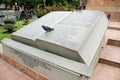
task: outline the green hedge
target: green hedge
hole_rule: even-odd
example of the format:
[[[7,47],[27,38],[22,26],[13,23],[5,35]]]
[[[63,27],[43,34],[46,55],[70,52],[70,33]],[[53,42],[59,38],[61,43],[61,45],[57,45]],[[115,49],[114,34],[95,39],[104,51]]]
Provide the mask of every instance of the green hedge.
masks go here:
[[[4,28],[10,33],[12,33],[14,28],[15,28],[15,24],[5,24]]]
[[[7,19],[3,22],[6,24],[15,24],[15,20],[11,19]]]
[[[14,28],[15,28],[15,20],[11,19],[7,19],[3,22],[5,23],[4,29],[5,29],[10,33],[12,33]]]

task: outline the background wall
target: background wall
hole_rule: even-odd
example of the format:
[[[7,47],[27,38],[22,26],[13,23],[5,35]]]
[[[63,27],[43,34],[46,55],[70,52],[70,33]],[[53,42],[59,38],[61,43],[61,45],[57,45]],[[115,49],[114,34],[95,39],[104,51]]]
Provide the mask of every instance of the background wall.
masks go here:
[[[112,5],[110,4],[115,5],[120,5],[120,0],[87,0],[88,5],[89,4],[102,5]]]
[[[120,0],[87,0],[87,5],[86,9],[91,10],[98,10],[108,12],[120,12]]]

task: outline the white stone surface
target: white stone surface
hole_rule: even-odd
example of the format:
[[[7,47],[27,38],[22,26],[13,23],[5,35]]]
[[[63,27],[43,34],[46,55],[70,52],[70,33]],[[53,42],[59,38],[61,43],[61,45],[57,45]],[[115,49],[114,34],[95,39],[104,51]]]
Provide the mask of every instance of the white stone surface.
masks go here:
[[[23,43],[30,45],[35,46],[35,43],[34,42],[38,36],[42,33],[44,33],[44,31],[41,27],[42,25],[46,25],[52,27],[52,25],[56,24],[56,23],[70,13],[72,12],[52,12],[46,15],[41,18],[38,19],[34,22],[24,27],[16,32],[12,34],[12,39],[16,40]]]
[[[103,15],[102,15],[100,19],[96,24],[95,26],[96,26],[92,31],[88,38],[87,38],[82,46],[79,50],[78,53],[79,51],[79,53],[82,57],[87,65],[91,65],[93,60],[95,57],[95,55],[98,55],[97,52],[98,49],[102,47],[100,46],[103,40],[104,36],[105,33],[109,22],[108,23],[108,19],[107,19],[105,14]]]
[[[41,33],[37,39],[37,40],[41,40],[55,44],[58,44],[56,45],[62,46],[69,49],[76,51],[78,51],[83,43],[90,33],[95,26],[95,25],[100,17],[102,16],[102,13],[101,12],[87,11],[84,11],[80,12],[73,12],[60,21],[60,22],[53,26],[55,29],[55,30],[49,33]],[[48,46],[50,45],[45,45],[47,46],[44,45],[45,47]],[[90,18],[91,16],[91,20]]]
[[[100,44],[103,37],[108,24],[108,22],[107,18],[103,12],[83,10],[84,11],[76,12],[77,11],[71,12],[52,12],[46,15],[34,22],[26,26],[20,30],[12,34],[12,39],[38,48],[44,50],[48,52],[52,52],[53,53],[70,59],[73,60],[84,63],[88,65],[90,65],[95,56]],[[50,26],[51,27],[56,29],[50,32],[46,32],[42,29],[42,25]]]
[[[80,12],[75,12],[71,13],[59,22],[58,24],[54,25],[55,26],[55,30],[49,33],[41,33],[41,34],[36,40],[37,47],[41,49],[46,50],[46,51],[55,53],[61,56],[84,63],[87,63],[85,64],[90,65],[98,49],[105,32],[105,31],[107,27],[108,21],[104,13],[103,12],[89,11],[84,11]],[[90,42],[92,39],[92,43]],[[97,37],[98,35],[98,38],[94,38]],[[87,43],[84,42],[87,41]],[[92,36],[93,35],[95,36]],[[85,46],[87,47],[84,47]],[[91,47],[88,47],[89,46]]]
[[[59,56],[48,52],[43,51],[27,45],[20,43],[10,39],[4,39],[3,41],[2,39],[3,49],[4,53],[10,57],[13,58],[21,63],[22,63],[32,68],[38,72],[39,72],[44,75],[52,79],[53,80],[81,80],[81,76],[79,75],[83,75],[89,77],[91,76],[93,72],[93,68],[86,65],[69,59],[62,57]]]

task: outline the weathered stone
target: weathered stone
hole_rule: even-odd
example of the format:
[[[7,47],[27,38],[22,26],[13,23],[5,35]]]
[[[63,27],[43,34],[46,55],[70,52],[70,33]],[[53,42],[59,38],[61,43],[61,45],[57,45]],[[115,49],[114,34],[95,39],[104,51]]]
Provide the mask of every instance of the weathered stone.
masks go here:
[[[70,13],[71,12],[52,12],[46,15],[41,18],[40,18],[34,22],[24,27],[16,32],[12,34],[12,39],[13,39],[20,42],[33,46],[36,46],[34,41],[35,41],[38,36],[42,33],[44,32],[41,26],[44,25],[49,25],[50,26],[56,23]]]
[[[51,52],[64,57],[77,61],[90,65],[98,49],[100,44],[103,37],[108,24],[108,21],[104,13],[103,12],[95,11],[83,11],[79,12],[73,11],[75,12],[53,12],[46,15],[31,24],[30,24],[18,31],[12,34],[12,39],[16,40],[23,43],[33,46],[46,51]],[[41,25],[45,25],[54,28],[54,30],[50,32],[46,32],[42,29]],[[99,38],[96,38],[97,37]]]
[[[24,27],[16,32],[12,34],[12,40],[10,39],[5,39],[1,42],[3,42],[3,49],[4,54],[13,58],[21,63],[26,65],[44,75],[54,80],[78,80],[82,79],[81,74],[85,77],[89,77],[92,75],[93,67],[94,62],[98,62],[96,61],[95,61],[99,51],[101,49],[104,36],[108,23],[109,22],[104,12],[94,11],[80,10],[82,11],[66,12],[52,12],[46,15],[32,23]],[[43,25],[48,26],[47,28],[50,27],[55,29],[47,33],[41,26]],[[59,76],[61,78],[58,78],[58,74]]]
[[[40,73],[52,79],[53,80],[80,80],[81,78],[80,74],[81,75],[83,75],[89,77],[91,76],[93,72],[93,68],[86,65],[69,59],[62,57],[59,56],[51,53],[40,50],[36,48],[34,48],[30,46],[20,43],[10,39],[5,39],[1,42],[3,42],[3,50],[5,54],[21,63],[26,65]],[[59,76],[61,78],[58,78],[58,74]]]

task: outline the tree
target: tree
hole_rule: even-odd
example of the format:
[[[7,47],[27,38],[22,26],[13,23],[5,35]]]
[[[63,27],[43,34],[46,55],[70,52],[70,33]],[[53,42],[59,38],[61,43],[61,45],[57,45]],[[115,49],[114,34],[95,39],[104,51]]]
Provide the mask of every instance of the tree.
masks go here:
[[[4,0],[0,0],[0,4],[4,2]]]
[[[45,7],[46,5],[46,0],[43,0],[43,3]]]
[[[3,0],[4,3],[8,5],[9,5],[14,1],[10,0]]]

